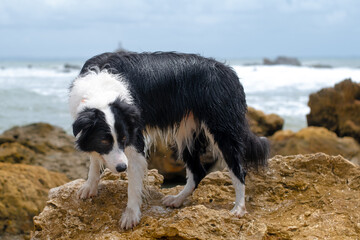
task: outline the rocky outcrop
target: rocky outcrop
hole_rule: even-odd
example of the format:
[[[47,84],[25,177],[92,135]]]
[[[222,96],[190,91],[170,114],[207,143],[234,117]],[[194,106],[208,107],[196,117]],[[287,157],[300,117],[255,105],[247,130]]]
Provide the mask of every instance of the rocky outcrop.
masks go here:
[[[69,180],[64,174],[51,172],[42,167],[20,164],[0,163],[0,236],[8,236],[10,239],[20,235],[29,235],[31,230],[33,229],[33,217],[39,214],[43,209],[46,203],[49,189],[63,184],[69,181]]]
[[[350,136],[354,138],[360,143],[360,84],[354,82],[350,79],[347,79],[337,84],[336,84],[334,88],[326,88],[319,91],[317,93],[311,94],[308,104],[311,110],[311,111],[307,116],[307,121],[309,126],[322,126],[334,132],[339,136]]]
[[[168,189],[160,189],[162,178],[154,169],[149,172],[148,198],[142,209],[143,216],[139,225],[132,230],[126,231],[119,229],[119,220],[126,204],[126,190],[127,184],[126,175],[115,176],[106,171],[102,176],[99,188],[99,195],[87,200],[78,200],[75,195],[84,180],[76,180],[50,191],[49,200],[42,213],[34,218],[35,230],[32,235],[33,239],[207,239],[305,239],[309,238],[326,239],[354,239],[360,235],[360,217],[358,213],[360,208],[360,168],[340,156],[333,157],[323,154],[311,154],[313,155],[277,156],[269,161],[268,168],[260,172],[250,172],[247,178],[246,203],[248,214],[239,219],[229,214],[235,198],[232,184],[228,172],[213,172],[206,177],[181,208],[173,209],[164,207],[159,200],[166,194],[174,194],[180,191],[180,186]]]
[[[360,146],[352,137],[346,137],[340,138],[334,133],[322,127],[307,127],[295,133],[290,130],[280,131],[277,132],[270,138],[272,155],[282,155],[307,154],[320,152],[331,155],[341,155],[356,164],[360,165]]]
[[[267,58],[264,58],[263,60],[263,64],[266,65],[288,65],[297,66],[301,66],[301,65],[300,61],[296,58],[290,57],[280,56],[275,59],[276,60],[271,60]]]
[[[36,123],[20,127],[15,127],[4,132],[0,137],[0,162],[21,163],[42,166],[49,170],[65,173],[70,179],[87,178],[88,164],[87,156],[74,149],[74,138],[70,136],[62,129],[45,123]]]
[[[275,114],[266,114],[263,112],[259,110],[257,110],[251,107],[248,107],[247,119],[248,119],[251,129],[254,133],[260,136],[269,136],[273,135],[276,131],[278,131],[282,129],[284,124],[284,120],[279,116]]]

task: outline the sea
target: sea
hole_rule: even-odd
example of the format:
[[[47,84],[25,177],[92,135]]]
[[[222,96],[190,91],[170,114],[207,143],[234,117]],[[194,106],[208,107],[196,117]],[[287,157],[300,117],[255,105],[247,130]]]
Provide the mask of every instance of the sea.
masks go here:
[[[349,78],[360,83],[360,57],[353,57],[343,58],[300,58],[301,66],[275,65],[270,66],[262,65],[262,59],[251,58],[237,59],[217,59],[231,66],[237,73],[245,89],[247,104],[268,114],[273,113],[277,114],[285,120],[284,129],[297,131],[307,126],[306,116],[310,111],[308,105],[309,95],[327,87],[333,87],[336,83]],[[72,121],[68,107],[68,88],[73,79],[77,76],[84,61],[71,59],[57,60],[27,60],[0,60],[0,133],[12,127],[37,122],[46,122],[61,127],[70,134]]]

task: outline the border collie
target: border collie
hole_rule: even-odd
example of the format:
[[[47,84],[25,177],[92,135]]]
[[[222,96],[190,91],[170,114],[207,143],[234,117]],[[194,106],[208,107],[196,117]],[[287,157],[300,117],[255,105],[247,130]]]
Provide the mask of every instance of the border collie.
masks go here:
[[[147,169],[146,152],[157,135],[173,144],[179,156],[186,163],[187,183],[179,194],[166,196],[163,200],[163,204],[170,207],[179,207],[207,174],[200,161],[201,148],[205,137],[215,153],[221,156],[226,162],[236,193],[235,207],[230,212],[240,218],[246,213],[245,204],[245,177],[247,168],[266,165],[270,146],[266,138],[259,138],[251,132],[245,116],[247,109],[243,87],[233,69],[211,58],[205,58],[198,55],[169,52],[141,53],[118,52],[100,54],[88,60],[84,65],[79,75],[70,86],[69,100],[70,110],[74,119],[73,128],[77,148],[89,154],[90,160],[88,179],[78,191],[78,197],[82,199],[96,196],[100,174],[100,167],[104,165],[115,173],[127,170],[128,176],[128,202],[120,223],[121,227],[127,229],[132,228],[140,222],[143,182]]]

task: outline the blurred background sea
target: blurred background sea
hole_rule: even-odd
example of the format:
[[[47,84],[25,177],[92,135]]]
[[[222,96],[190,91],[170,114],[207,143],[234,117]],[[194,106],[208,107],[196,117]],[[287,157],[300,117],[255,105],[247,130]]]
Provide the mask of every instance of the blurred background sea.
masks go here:
[[[296,131],[306,126],[306,114],[310,111],[307,105],[310,94],[326,87],[331,87],[335,84],[349,77],[354,81],[360,82],[360,58],[309,58],[299,59],[303,66],[276,65],[272,66],[262,65],[262,58],[250,58],[248,59],[216,59],[233,67],[237,73],[245,90],[248,105],[268,113],[276,113],[286,120],[284,128]],[[60,126],[70,133],[72,121],[68,109],[67,100],[68,88],[73,79],[77,76],[85,59],[65,59],[61,60],[0,60],[0,133],[16,125],[22,125],[40,121]]]

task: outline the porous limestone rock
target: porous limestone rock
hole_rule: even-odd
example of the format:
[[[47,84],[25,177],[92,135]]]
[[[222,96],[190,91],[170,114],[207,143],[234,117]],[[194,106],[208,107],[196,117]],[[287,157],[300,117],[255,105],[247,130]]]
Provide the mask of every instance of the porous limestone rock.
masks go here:
[[[360,165],[360,145],[351,137],[339,137],[334,133],[323,127],[309,127],[300,130],[300,131],[295,133],[290,130],[279,131],[269,138],[271,143],[271,151],[272,155],[282,155],[307,154],[321,152],[330,155],[340,155],[358,165]]]
[[[47,204],[42,213],[34,218],[35,228],[32,239],[205,239],[350,239],[356,239],[360,233],[360,168],[340,156],[334,157],[323,154],[309,154],[311,155],[276,156],[270,160],[267,168],[259,172],[249,172],[247,179],[246,200],[247,214],[239,219],[229,214],[235,198],[234,190],[227,172],[214,172],[209,174],[199,185],[191,197],[186,200],[183,207],[176,209],[164,207],[160,201],[164,194],[175,194],[181,190],[182,186],[164,189],[159,188],[163,178],[154,170],[149,171],[149,179],[147,199],[142,208],[142,218],[140,224],[133,229],[125,231],[119,228],[119,221],[126,204],[127,179],[125,173],[116,176],[106,171],[101,178],[98,196],[85,200],[76,199],[76,192],[85,180],[76,180],[51,190]]]
[[[43,209],[46,203],[49,189],[64,184],[70,180],[63,174],[49,171],[42,167],[22,164],[0,163],[0,236],[9,235],[13,238],[20,235],[29,235],[31,230],[33,229],[33,217],[39,214]]]
[[[360,143],[360,83],[353,82],[351,79],[347,79],[335,85],[334,88],[326,88],[322,89],[316,93],[311,94],[309,100],[308,104],[311,110],[307,117],[308,126],[319,126],[324,127],[334,132],[339,136],[350,136],[354,138]]]

